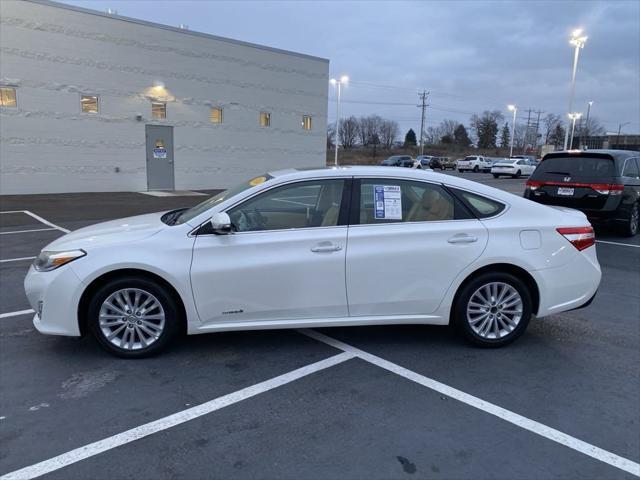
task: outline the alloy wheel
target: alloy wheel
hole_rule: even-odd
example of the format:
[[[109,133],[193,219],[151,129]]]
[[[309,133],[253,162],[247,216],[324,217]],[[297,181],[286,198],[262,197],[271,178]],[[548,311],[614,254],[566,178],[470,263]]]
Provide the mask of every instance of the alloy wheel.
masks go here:
[[[471,296],[467,305],[467,321],[475,334],[482,338],[491,340],[504,338],[516,329],[523,315],[523,301],[519,292],[511,285],[501,282],[492,282],[479,287]]]
[[[111,293],[102,303],[99,313],[99,325],[100,331],[107,341],[119,348],[130,351],[146,348],[156,342],[162,334],[165,328],[165,314],[163,306],[155,296],[147,291],[137,288],[124,288]]]

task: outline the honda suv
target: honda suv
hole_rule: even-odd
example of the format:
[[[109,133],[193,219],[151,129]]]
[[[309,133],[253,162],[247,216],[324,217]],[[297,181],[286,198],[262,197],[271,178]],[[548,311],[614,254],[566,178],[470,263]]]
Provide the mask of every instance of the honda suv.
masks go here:
[[[592,223],[614,223],[626,236],[633,236],[638,233],[640,213],[640,152],[619,150],[591,150],[587,151],[566,151],[547,154],[527,182],[524,197],[539,203],[569,207],[583,211]]]

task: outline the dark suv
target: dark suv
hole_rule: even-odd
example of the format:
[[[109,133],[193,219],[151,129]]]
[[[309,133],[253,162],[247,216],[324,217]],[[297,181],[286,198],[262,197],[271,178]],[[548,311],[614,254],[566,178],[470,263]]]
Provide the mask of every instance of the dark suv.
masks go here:
[[[613,223],[619,227],[626,236],[635,236],[639,230],[640,188],[640,152],[620,150],[588,150],[586,151],[567,151],[550,153],[545,156],[527,182],[524,197],[542,204],[563,206],[577,209],[583,211],[592,223]]]

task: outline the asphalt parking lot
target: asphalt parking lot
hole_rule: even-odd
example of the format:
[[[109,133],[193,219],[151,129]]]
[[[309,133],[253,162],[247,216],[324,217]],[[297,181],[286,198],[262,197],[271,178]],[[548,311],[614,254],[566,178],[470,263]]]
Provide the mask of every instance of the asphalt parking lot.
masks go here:
[[[486,351],[466,344],[447,327],[405,326],[220,333],[185,338],[160,357],[135,361],[122,360],[106,354],[91,337],[76,339],[38,335],[31,323],[32,313],[23,292],[22,281],[31,260],[49,242],[68,231],[106,219],[193,205],[206,196],[155,197],[134,193],[16,196],[0,197],[0,478],[114,479],[205,478],[380,478],[618,479],[640,477],[640,237],[627,239],[608,231],[597,231],[597,249],[604,276],[599,292],[591,307],[532,321],[526,335],[507,348]],[[464,176],[521,195],[525,179],[493,179],[490,174],[464,174]]]

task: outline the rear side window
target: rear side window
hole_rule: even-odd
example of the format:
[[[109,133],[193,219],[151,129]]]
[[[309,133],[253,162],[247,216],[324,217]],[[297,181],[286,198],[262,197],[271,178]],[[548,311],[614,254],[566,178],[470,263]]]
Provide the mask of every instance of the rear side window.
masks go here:
[[[635,178],[640,178],[640,173],[637,162],[639,158],[630,158],[626,160],[624,169],[622,175],[626,177]]]
[[[541,174],[562,175],[574,177],[611,177],[615,176],[615,166],[612,158],[600,157],[592,157],[580,155],[580,156],[559,157],[545,158],[540,164],[536,170],[536,176]]]
[[[458,196],[465,206],[471,210],[477,218],[488,218],[497,215],[505,209],[505,205],[495,200],[473,193],[457,189],[450,189]]]

